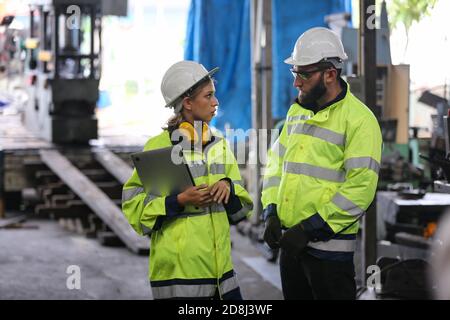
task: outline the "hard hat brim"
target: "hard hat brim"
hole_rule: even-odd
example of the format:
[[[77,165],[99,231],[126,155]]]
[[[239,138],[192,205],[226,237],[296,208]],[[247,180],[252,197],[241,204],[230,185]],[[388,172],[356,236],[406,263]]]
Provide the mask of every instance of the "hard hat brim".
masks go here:
[[[295,66],[304,66],[311,65],[318,62],[317,60],[317,62],[313,62],[305,64],[306,63],[297,61],[291,57],[288,58],[283,61],[287,64]]]
[[[196,82],[190,87],[173,99],[168,103],[164,106],[167,107],[172,107],[172,104],[176,101],[183,95],[193,87],[197,84],[203,80],[207,77],[209,77],[213,75],[218,71],[219,71],[219,67],[215,67],[207,73],[204,77],[200,79]]]
[[[295,61],[292,57],[288,57],[288,58],[284,60],[284,63],[291,65],[295,65]]]

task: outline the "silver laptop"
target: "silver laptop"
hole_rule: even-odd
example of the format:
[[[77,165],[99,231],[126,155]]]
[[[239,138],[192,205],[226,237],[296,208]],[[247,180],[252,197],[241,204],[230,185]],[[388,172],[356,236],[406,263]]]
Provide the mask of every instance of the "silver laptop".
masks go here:
[[[180,161],[182,159],[181,147],[178,145],[175,146],[130,154],[145,191],[154,195],[165,196],[179,193],[191,186],[195,185],[193,178],[185,161]],[[175,157],[175,161],[172,161],[173,154]]]

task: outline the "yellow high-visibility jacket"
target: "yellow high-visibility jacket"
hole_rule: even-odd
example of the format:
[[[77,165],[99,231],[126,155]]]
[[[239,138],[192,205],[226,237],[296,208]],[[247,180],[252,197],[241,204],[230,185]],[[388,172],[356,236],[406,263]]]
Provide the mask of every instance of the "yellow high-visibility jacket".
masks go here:
[[[277,214],[284,228],[289,228],[296,224],[300,223],[313,240],[309,242],[307,251],[318,258],[344,260],[353,257],[359,225],[355,220],[362,216],[373,200],[376,192],[382,147],[382,138],[378,121],[370,110],[350,92],[348,85],[343,79],[344,90],[336,100],[316,114],[296,103],[291,106],[281,133],[269,152],[263,185],[262,198],[263,207],[267,215]]]
[[[147,234],[151,235],[149,266],[149,276],[154,299],[212,297],[217,289],[221,296],[239,287],[233,268],[231,257],[230,223],[236,223],[250,215],[253,206],[250,196],[244,188],[236,161],[225,139],[214,135],[211,141],[201,150],[183,150],[183,156],[188,165],[196,185],[206,184],[211,185],[224,178],[231,182],[232,195],[227,205],[216,204],[206,208],[196,208],[192,206],[181,207],[176,201],[176,196],[159,196],[145,193],[135,168],[131,177],[123,187],[122,209],[129,222],[136,232],[141,235]],[[168,130],[152,138],[146,144],[144,150],[151,150],[172,146]]]

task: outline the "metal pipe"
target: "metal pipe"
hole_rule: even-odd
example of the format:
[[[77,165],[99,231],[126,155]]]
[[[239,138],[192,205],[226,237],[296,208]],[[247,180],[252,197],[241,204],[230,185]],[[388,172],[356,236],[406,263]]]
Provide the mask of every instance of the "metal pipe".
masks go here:
[[[251,83],[252,119],[252,129],[253,134],[249,137],[249,162],[248,166],[250,191],[254,205],[254,213],[252,217],[252,224],[256,225],[260,222],[259,215],[261,211],[260,196],[261,190],[260,181],[261,169],[258,160],[258,154],[259,150],[258,145],[258,131],[261,127],[261,114],[260,110],[261,102],[261,79],[260,75],[261,63],[261,48],[262,14],[262,1],[258,0],[253,0],[250,2],[251,8],[250,26],[251,32],[251,67],[252,79]]]
[[[55,63],[54,68],[54,76],[55,80],[60,78],[59,71],[59,66],[60,60],[59,55],[61,54],[59,46],[60,46],[59,41],[60,32],[59,27],[59,21],[61,12],[59,6],[55,6],[54,9],[54,16],[55,14],[54,21],[54,36],[53,34],[54,48],[55,54],[54,59]]]
[[[90,73],[89,77],[90,79],[94,79],[95,78],[94,71],[94,48],[95,48],[94,44],[96,24],[95,22],[96,20],[96,5],[92,5],[90,8],[90,36]]]
[[[270,129],[273,127],[272,120],[272,74],[272,0],[264,0],[264,9],[263,13],[264,29],[264,45],[264,50],[262,72],[263,76],[262,87],[262,127],[266,129]]]

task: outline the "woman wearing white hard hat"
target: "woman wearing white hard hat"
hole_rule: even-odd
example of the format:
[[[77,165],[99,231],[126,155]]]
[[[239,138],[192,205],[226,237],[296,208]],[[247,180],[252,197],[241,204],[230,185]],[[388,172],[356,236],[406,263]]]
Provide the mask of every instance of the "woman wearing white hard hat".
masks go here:
[[[179,143],[183,144],[183,155],[196,185],[176,194],[158,196],[145,193],[135,169],[123,189],[122,209],[130,224],[138,234],[151,236],[149,275],[154,299],[242,299],[231,257],[230,224],[235,224],[246,218],[250,213],[253,207],[250,196],[244,188],[236,161],[225,140],[210,130],[208,124],[214,116],[218,105],[212,76],[219,68],[208,71],[202,65],[192,61],[181,61],[171,66],[162,78],[161,89],[167,107],[174,108],[174,114],[161,134],[150,139],[146,144],[144,150],[151,150],[168,147]]]

